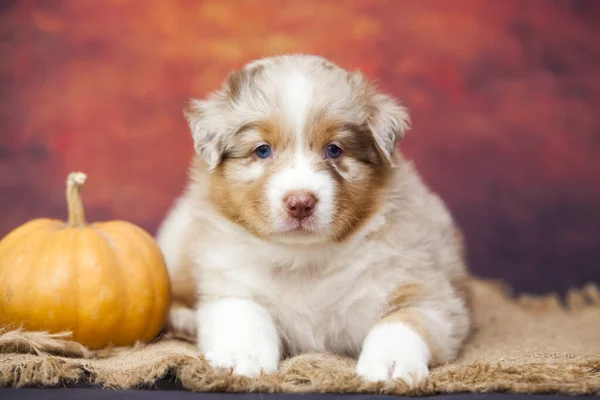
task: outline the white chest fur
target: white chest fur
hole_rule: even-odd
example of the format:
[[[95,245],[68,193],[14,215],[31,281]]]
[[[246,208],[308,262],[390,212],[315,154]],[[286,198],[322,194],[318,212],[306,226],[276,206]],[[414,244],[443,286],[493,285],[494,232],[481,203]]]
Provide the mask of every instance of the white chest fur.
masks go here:
[[[390,254],[377,246],[360,245],[360,253],[349,247],[320,249],[307,247],[304,251],[285,249],[272,245],[263,246],[252,243],[231,243],[207,248],[198,257],[200,267],[200,292],[205,300],[224,297],[238,297],[251,299],[266,308],[274,320],[287,351],[292,355],[304,352],[331,352],[353,356],[358,354],[368,331],[379,318],[385,306],[389,295],[403,279],[402,269],[390,261]]]

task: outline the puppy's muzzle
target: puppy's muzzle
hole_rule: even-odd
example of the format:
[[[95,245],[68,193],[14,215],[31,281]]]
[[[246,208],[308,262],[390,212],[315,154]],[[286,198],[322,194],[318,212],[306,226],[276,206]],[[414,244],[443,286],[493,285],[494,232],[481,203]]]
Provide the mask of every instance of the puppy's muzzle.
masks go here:
[[[317,202],[317,200],[313,193],[302,191],[291,192],[283,199],[288,215],[291,217],[300,220],[310,217],[313,213]]]

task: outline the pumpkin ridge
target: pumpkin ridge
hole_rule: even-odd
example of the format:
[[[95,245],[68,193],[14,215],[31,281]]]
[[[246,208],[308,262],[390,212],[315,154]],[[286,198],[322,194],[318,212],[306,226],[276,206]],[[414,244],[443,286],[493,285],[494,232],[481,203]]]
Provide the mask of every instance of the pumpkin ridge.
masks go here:
[[[147,273],[150,274],[154,297],[154,311],[152,315],[153,318],[152,323],[160,324],[161,328],[164,326],[164,319],[154,321],[156,317],[164,314],[161,309],[166,306],[160,303],[161,296],[160,295],[160,288],[157,287],[157,282],[161,282],[163,279],[167,281],[167,295],[168,301],[166,305],[167,309],[170,307],[171,301],[170,278],[168,273],[163,269],[161,269],[165,276],[163,278],[156,280],[157,277],[153,275],[155,268],[152,261],[153,257],[148,258],[149,254],[143,253],[148,261]],[[146,231],[137,225],[133,225],[125,221],[122,221],[127,225],[132,227],[136,234],[139,239],[146,243],[146,249],[151,249],[156,253],[155,256],[160,257],[164,265],[164,255],[154,240],[154,238]]]
[[[151,289],[152,295],[151,297],[152,301],[150,309],[150,315],[144,323],[140,336],[145,338],[149,329],[151,326],[156,313],[156,295],[157,295],[153,277],[151,273],[150,274],[151,260],[147,256],[145,251],[140,251],[141,257],[144,263],[144,270],[145,274],[148,278],[149,285]],[[124,221],[116,221],[124,225],[126,229],[121,229],[129,239],[131,244],[132,245],[140,242],[140,235],[134,231],[135,228],[131,229],[131,224]],[[144,248],[143,246],[139,246],[140,248]]]
[[[79,309],[81,292],[79,289],[79,280],[80,270],[79,272],[80,265],[79,261],[80,257],[79,250],[80,250],[79,241],[79,236],[81,236],[76,233],[79,231],[70,231],[75,233],[73,241],[74,242],[72,258],[74,264],[73,268],[74,272],[74,276],[77,287],[77,293],[74,297],[75,301],[74,310],[77,310],[77,315],[74,319],[74,326],[72,332],[73,336],[79,329],[80,322],[80,318]]]
[[[79,267],[77,263],[78,259],[76,251],[75,253],[71,254],[71,262],[75,264],[75,265],[71,267],[73,270],[76,278],[75,282],[78,282]],[[69,233],[69,243],[77,242],[77,231],[70,230]],[[79,306],[79,292],[75,297],[75,304],[72,310],[77,310]],[[79,314],[77,313],[74,319],[74,323],[75,329],[79,329]]]
[[[52,276],[58,259],[60,262],[59,270],[68,270],[70,276],[74,269],[72,255],[67,252],[64,256],[62,249],[64,243],[70,244],[72,240],[73,231],[66,231],[61,228],[53,230],[52,235],[47,237],[47,242],[44,247],[39,249],[38,253],[43,252],[44,262],[39,264],[39,268],[42,273],[35,274],[41,276],[52,289],[52,293],[45,293],[38,291],[38,297],[41,293],[46,296],[60,296],[57,302],[57,307],[62,307],[73,308],[68,306],[69,300],[68,295],[66,299],[64,295],[72,284],[70,279],[65,280],[62,276],[57,285]],[[58,333],[67,330],[66,326],[70,327],[69,319],[77,321],[77,316],[69,310],[70,317],[61,316],[61,312],[57,317],[53,316],[52,322],[45,323],[51,333]],[[47,300],[43,299],[41,302],[41,307],[46,308]],[[46,312],[52,312],[52,306],[50,310],[46,309]],[[37,320],[41,320],[38,315]]]
[[[85,344],[91,348],[97,348],[110,343],[112,337],[111,333],[122,319],[122,313],[115,314],[119,309],[117,305],[121,287],[113,278],[112,270],[109,265],[116,265],[118,260],[111,247],[105,242],[104,238],[88,226],[84,229],[76,229],[79,245],[77,246],[78,282],[79,303],[77,310],[80,319],[75,339]],[[104,290],[108,290],[109,298],[98,297]],[[89,290],[98,290],[98,293],[93,293]],[[87,267],[88,271],[84,271],[83,267]],[[105,247],[100,251],[99,246]]]
[[[94,223],[88,226],[99,234],[107,243],[114,253],[117,264],[116,270],[120,278],[121,282],[125,282],[125,286],[129,283],[125,281],[125,275],[122,270],[123,267],[122,262],[122,255],[120,249],[115,244],[113,240],[109,234],[105,232],[100,228],[101,224],[99,223]],[[129,307],[131,303],[131,299],[128,290],[122,290],[122,285],[120,290],[124,305],[123,310],[125,310]],[[126,313],[122,312],[120,320],[122,321],[126,318]],[[123,324],[119,324],[118,332],[121,332]]]
[[[46,221],[43,219],[37,219],[28,222],[21,226],[14,229],[5,235],[5,236],[0,243],[0,259],[13,256],[13,254],[19,254],[18,250],[26,245],[27,241],[21,240],[28,234],[35,229],[39,229]],[[0,283],[4,283],[4,287],[9,285],[6,283],[7,276],[13,271],[4,261],[0,266]],[[4,306],[6,301],[5,297],[7,288],[3,290],[4,294],[0,300],[0,325],[3,320],[2,318]]]
[[[141,321],[136,328],[136,336],[142,341],[146,341],[155,337],[148,335],[149,329],[152,328],[153,335],[157,334],[153,316],[155,314],[157,301],[155,288],[152,274],[150,272],[151,260],[147,253],[147,244],[139,238],[138,230],[135,225],[126,221],[114,220],[97,224],[97,228],[102,230],[106,234],[113,236],[118,239],[118,243],[122,243],[127,248],[126,253],[133,253],[129,249],[140,249],[136,252],[136,260],[139,264],[135,269],[144,282],[136,281],[126,281],[126,285],[132,286],[136,285],[140,288],[147,291],[145,298],[145,316],[141,320],[135,311],[131,312],[136,321]],[[132,301],[131,308],[135,310],[137,303]],[[130,267],[127,263],[124,268]]]
[[[36,287],[29,282],[29,284],[22,284],[27,281],[32,277],[36,277],[39,279],[40,274],[35,270],[39,268],[39,264],[34,262],[25,262],[28,260],[35,260],[39,258],[40,249],[43,249],[48,242],[49,235],[56,233],[51,229],[41,234],[37,234],[33,239],[23,241],[22,246],[18,246],[13,250],[13,254],[24,254],[23,258],[19,261],[19,264],[27,266],[18,271],[17,278],[15,281],[13,273],[11,282],[8,282],[7,286],[11,286],[14,294],[14,287],[23,288],[16,295],[12,295],[18,299],[21,298],[30,299],[35,298],[31,292]],[[26,327],[32,326],[32,320],[19,316],[22,325]],[[14,305],[14,299],[12,302]]]

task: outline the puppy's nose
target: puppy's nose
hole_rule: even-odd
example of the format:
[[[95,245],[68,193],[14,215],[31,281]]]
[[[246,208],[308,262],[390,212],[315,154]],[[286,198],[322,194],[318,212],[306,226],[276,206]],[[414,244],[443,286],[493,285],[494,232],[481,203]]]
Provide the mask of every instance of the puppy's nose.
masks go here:
[[[317,201],[315,197],[312,193],[308,192],[291,192],[284,198],[284,202],[287,209],[288,214],[293,218],[302,219],[308,217],[312,214],[315,207]]]

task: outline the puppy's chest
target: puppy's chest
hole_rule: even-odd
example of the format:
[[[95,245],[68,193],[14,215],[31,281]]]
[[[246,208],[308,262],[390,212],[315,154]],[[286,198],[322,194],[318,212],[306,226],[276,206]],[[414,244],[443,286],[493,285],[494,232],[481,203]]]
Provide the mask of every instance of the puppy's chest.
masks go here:
[[[387,297],[391,288],[382,275],[354,273],[345,269],[334,274],[323,276],[303,276],[299,274],[272,273],[264,279],[270,283],[264,289],[255,292],[256,299],[269,310],[275,321],[289,353],[294,354],[305,352],[330,352],[353,356],[357,355],[368,331],[378,319],[386,304]]]
[[[328,260],[319,254],[309,255],[285,254],[237,245],[229,248],[223,246],[203,254],[203,266],[199,281],[201,291],[207,299],[228,296],[240,296],[250,298],[266,308],[275,321],[287,351],[292,355],[304,352],[331,352],[337,354],[355,356],[359,354],[363,341],[371,327],[377,322],[385,308],[390,295],[406,277],[403,271],[390,262],[390,257],[382,257],[381,249],[342,252]]]

